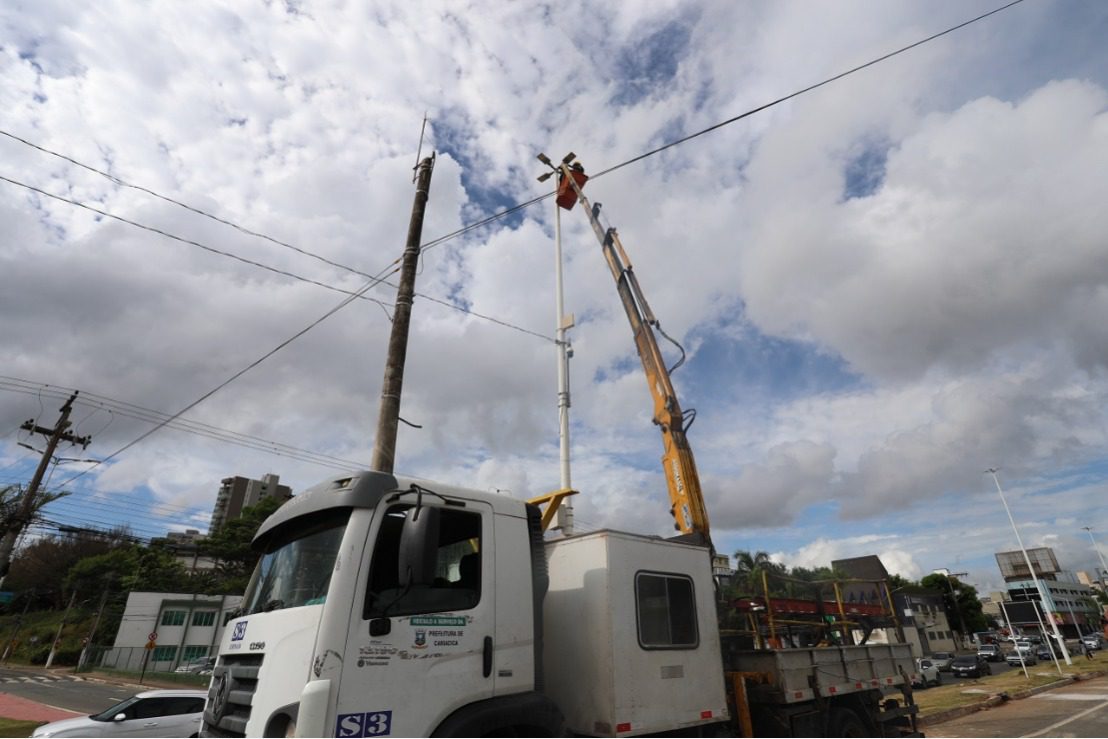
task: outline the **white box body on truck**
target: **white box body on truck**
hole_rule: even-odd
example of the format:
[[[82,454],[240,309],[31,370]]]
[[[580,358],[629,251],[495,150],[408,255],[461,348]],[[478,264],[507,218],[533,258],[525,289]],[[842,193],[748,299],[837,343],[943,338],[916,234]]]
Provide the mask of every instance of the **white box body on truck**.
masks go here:
[[[546,692],[564,713],[567,733],[597,736],[628,736],[674,730],[728,719],[728,712],[712,578],[705,549],[653,538],[607,531],[602,531],[547,543],[550,583],[544,610],[547,635],[545,645]]]
[[[544,543],[538,509],[513,498],[370,472],[330,479],[291,499],[261,526],[254,542],[262,554],[238,614],[226,627],[204,712],[203,736],[413,736],[558,735],[631,736],[717,724],[732,730],[724,672],[708,549],[649,537],[603,531]],[[781,706],[786,714],[803,706]]]

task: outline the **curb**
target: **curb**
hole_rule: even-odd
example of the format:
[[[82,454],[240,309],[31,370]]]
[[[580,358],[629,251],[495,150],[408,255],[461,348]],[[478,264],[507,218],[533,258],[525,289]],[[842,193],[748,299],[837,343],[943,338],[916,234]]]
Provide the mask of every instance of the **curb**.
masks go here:
[[[1001,693],[992,695],[979,702],[917,717],[917,725],[921,727],[941,723],[994,707],[1011,700],[1018,700],[1065,686],[1074,683],[1108,675],[1108,670],[1098,670],[1098,671],[1069,676],[1047,684],[1011,693]]]

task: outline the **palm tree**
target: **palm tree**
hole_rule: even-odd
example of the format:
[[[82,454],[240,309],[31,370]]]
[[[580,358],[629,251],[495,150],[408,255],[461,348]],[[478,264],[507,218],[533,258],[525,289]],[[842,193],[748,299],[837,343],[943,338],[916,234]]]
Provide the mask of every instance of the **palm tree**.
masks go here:
[[[747,593],[760,594],[763,590],[763,573],[774,574],[784,574],[785,569],[783,565],[773,562],[767,552],[759,551],[752,553],[745,550],[740,550],[735,553],[735,570],[734,585],[736,589]]]

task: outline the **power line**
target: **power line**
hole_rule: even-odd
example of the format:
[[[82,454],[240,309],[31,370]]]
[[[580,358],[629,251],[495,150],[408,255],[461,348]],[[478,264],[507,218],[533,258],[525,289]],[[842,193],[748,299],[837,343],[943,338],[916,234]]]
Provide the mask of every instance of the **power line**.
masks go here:
[[[0,134],[44,153],[64,160],[79,167],[108,179],[117,185],[139,191],[197,214],[233,228],[249,236],[257,237],[330,265],[359,275],[368,279],[373,279],[371,275],[354,268],[329,259],[318,254],[257,231],[248,228],[199,208],[159,193],[149,188],[126,181],[117,176],[35,143],[10,132],[0,129]]]
[[[233,431],[197,421],[182,419],[173,420],[169,414],[82,390],[83,395],[78,397],[76,404],[117,413],[122,416],[150,423],[166,422],[167,426],[176,430],[281,456],[311,462],[336,469],[350,469],[365,465],[365,463],[316,452],[260,437]],[[0,390],[29,394],[26,385],[32,381],[0,375]],[[49,397],[64,396],[63,390],[44,385],[41,390]],[[22,387],[18,383],[25,383]]]
[[[242,369],[236,372],[227,379],[148,431],[118,449],[87,469],[69,478],[62,483],[63,486],[90,472],[101,464],[110,460],[129,449],[190,410],[262,363],[288,345],[308,332],[352,302],[377,284],[371,280],[356,293],[350,295],[314,321]]]
[[[794,98],[817,89],[884,61],[1008,9],[1025,0],[1014,0],[1007,4],[939,32],[811,85],[696,132],[670,142],[625,161],[591,174],[589,179],[595,179],[633,164],[706,134],[746,118]],[[431,241],[424,245],[424,250],[435,246],[551,197],[556,193],[551,192],[519,204]]]
[[[835,75],[824,80],[769,102],[697,132],[673,141],[628,160],[589,176],[594,179],[660,153],[666,150],[743,119],[841,79],[958,30],[1019,4],[1025,0],[1014,0],[1007,4],[879,57]]]
[[[132,184],[96,168],[1,129],[0,134],[43,152],[62,159],[107,178],[117,184],[140,191],[231,227],[245,234],[266,240],[362,277],[375,280],[395,289],[397,285],[357,269],[334,261],[312,252],[217,216],[139,185]],[[221,250],[191,239],[181,237],[167,231],[128,219],[72,199],[57,195],[20,181],[1,175],[0,179],[48,197],[171,239],[284,276],[346,294],[351,292]],[[555,343],[554,338],[422,293],[416,291],[415,295],[460,312]],[[546,195],[448,235],[429,244],[433,246],[550,196]],[[385,308],[395,307],[382,301],[365,297]],[[398,264],[398,258],[390,266]]]
[[[348,295],[355,295],[354,292],[337,287],[222,250],[192,239],[185,238],[159,228],[140,223],[124,217],[116,215],[73,199],[54,194],[42,189],[0,174],[0,180],[21,187],[58,201],[82,208],[128,225],[160,235],[166,238],[199,248],[212,253],[289,278]],[[382,301],[362,295],[356,295],[386,308],[394,307]],[[383,277],[371,277],[372,280],[383,281]]]
[[[167,427],[187,433],[288,458],[292,458],[336,469],[345,470],[365,466],[364,462],[342,458],[243,433],[237,432],[201,422],[185,419],[170,420],[170,414],[83,390],[75,403],[148,423],[166,422]],[[64,395],[63,389],[18,378],[0,375],[0,390],[25,394],[31,394],[29,386],[40,386],[39,391],[50,397],[59,397]]]

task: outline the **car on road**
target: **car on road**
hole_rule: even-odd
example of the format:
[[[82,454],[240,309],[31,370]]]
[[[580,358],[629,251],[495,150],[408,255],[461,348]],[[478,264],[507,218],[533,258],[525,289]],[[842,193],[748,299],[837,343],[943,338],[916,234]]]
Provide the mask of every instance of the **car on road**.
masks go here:
[[[1103,639],[1100,634],[1094,633],[1082,636],[1082,642],[1084,646],[1091,650],[1098,650],[1103,648]]]
[[[210,675],[214,668],[217,659],[214,655],[191,660],[182,664],[176,668],[175,673],[191,673],[201,675]]]
[[[985,675],[990,675],[992,671],[989,663],[983,656],[976,654],[958,655],[954,660],[951,667],[951,672],[954,677],[981,677]]]
[[[1034,653],[1035,647],[1031,641],[1026,639],[1016,640],[1014,644],[1015,650],[1023,654],[1025,657]]]
[[[1021,665],[1021,653],[1017,651],[1013,651],[1007,655],[1006,660],[1008,664],[1018,667]],[[1022,654],[1022,664],[1027,666],[1036,665],[1038,660],[1035,654],[1031,652]]]
[[[1004,660],[1004,655],[998,645],[994,644],[983,644],[978,647],[977,656],[979,656],[990,662],[998,662]]]
[[[52,722],[36,728],[31,737],[121,737],[125,736],[168,737],[196,737],[201,729],[202,715],[208,692],[193,690],[155,690],[139,693],[99,713],[88,716]]]
[[[949,672],[951,664],[954,660],[955,654],[948,652],[935,652],[927,658],[942,672]]]
[[[1053,656],[1049,647],[1045,645],[1043,645],[1035,648],[1035,656],[1038,660],[1045,661],[1053,661]]]
[[[932,685],[942,685],[941,674],[938,665],[930,660],[925,658],[916,660],[916,669],[915,676],[912,682],[913,687],[927,688]]]

